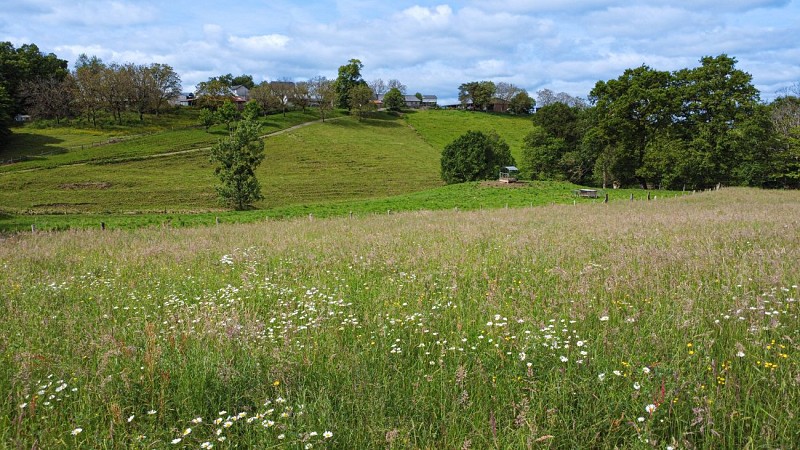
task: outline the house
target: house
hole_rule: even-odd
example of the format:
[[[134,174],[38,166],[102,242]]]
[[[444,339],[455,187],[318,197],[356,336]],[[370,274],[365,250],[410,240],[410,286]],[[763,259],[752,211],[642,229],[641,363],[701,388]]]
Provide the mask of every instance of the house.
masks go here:
[[[194,106],[196,98],[194,93],[182,93],[174,98],[170,100],[171,104],[178,106]]]
[[[498,98],[492,98],[490,103],[487,106],[487,111],[498,113],[504,113],[508,111],[510,104],[508,101]]]
[[[231,86],[231,91],[234,97],[238,97],[242,98],[246,102],[249,98],[249,89],[245,86],[241,85]]]
[[[404,99],[406,108],[416,109],[425,108],[438,107],[437,102],[438,98],[434,95],[422,95],[422,100],[415,95],[404,95]],[[379,107],[383,107],[383,101],[385,94],[379,94],[375,102]]]

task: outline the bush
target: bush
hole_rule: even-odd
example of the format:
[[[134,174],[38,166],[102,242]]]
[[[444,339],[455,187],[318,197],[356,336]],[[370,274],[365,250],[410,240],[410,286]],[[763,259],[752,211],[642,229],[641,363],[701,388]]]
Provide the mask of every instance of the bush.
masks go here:
[[[509,145],[494,132],[487,134],[477,131],[469,131],[446,146],[443,150],[441,160],[441,177],[448,184],[489,179],[497,177],[502,166],[515,164],[514,160],[510,153]]]

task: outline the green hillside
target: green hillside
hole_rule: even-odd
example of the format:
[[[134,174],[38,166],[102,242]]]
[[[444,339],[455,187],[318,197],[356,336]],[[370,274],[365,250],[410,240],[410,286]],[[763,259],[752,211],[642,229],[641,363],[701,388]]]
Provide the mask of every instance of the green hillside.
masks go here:
[[[255,204],[253,212],[231,212],[221,207],[216,198],[214,169],[209,160],[210,147],[227,133],[220,124],[207,132],[192,125],[192,116],[170,122],[175,127],[133,126],[121,129],[37,128],[31,126],[15,130],[12,148],[2,155],[46,155],[0,166],[0,230],[56,229],[98,227],[101,222],[112,228],[131,228],[163,224],[187,226],[220,222],[250,222],[267,218],[287,218],[311,214],[318,217],[431,209],[470,209],[530,206],[573,202],[572,190],[577,187],[568,183],[533,183],[516,185],[516,189],[478,184],[444,186],[439,176],[441,148],[467,130],[495,131],[508,142],[518,157],[523,137],[531,128],[529,118],[460,111],[417,111],[399,115],[378,112],[362,122],[344,115],[321,123],[312,111],[270,116],[262,119],[266,159],[257,172],[266,199]],[[646,198],[647,192],[635,190],[616,190],[609,193],[611,201]],[[665,192],[659,196],[675,196]]]
[[[529,116],[519,116],[455,110],[436,110],[434,111],[417,111],[409,113],[405,116],[408,123],[431,145],[441,151],[446,145],[468,131],[473,130],[485,132],[495,131],[509,144],[513,157],[519,161],[524,137],[532,130],[532,124]]]
[[[0,166],[0,206],[9,213],[99,213],[175,211],[191,212],[220,210],[213,187],[216,182],[207,149],[226,133],[219,125],[208,132],[184,124],[183,128],[159,130],[146,129],[146,133],[126,135],[118,130],[96,131],[67,128],[39,129],[28,127],[16,131],[12,146],[2,154],[8,158],[26,155],[42,155],[17,163]],[[528,120],[515,117],[456,111],[418,111],[403,117],[379,112],[363,122],[347,117],[314,124],[265,138],[266,159],[257,172],[267,198],[254,206],[260,209],[329,201],[379,198],[420,191],[439,186],[439,156],[443,145],[469,129],[495,130],[517,150],[528,125]],[[277,115],[264,119],[263,133],[267,134],[317,119],[316,114],[293,112],[287,118]]]

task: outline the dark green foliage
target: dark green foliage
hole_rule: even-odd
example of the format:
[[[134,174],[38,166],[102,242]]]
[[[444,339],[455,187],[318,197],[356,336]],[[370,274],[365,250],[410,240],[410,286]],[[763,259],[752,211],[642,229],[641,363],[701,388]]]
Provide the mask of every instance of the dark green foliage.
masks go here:
[[[0,84],[0,142],[2,142],[2,136],[9,134],[8,125],[11,120],[11,113],[13,109],[13,105],[12,100],[4,87]]]
[[[366,117],[369,112],[374,110],[376,106],[373,100],[373,91],[365,84],[358,84],[351,89],[348,96],[348,104],[349,108],[358,118],[360,122]]]
[[[458,98],[463,107],[469,107],[471,103],[472,109],[481,111],[486,109],[489,106],[496,91],[496,87],[494,83],[490,81],[481,81],[479,82],[471,82],[465,83],[459,86],[459,94]]]
[[[526,174],[532,179],[538,179],[545,180],[550,179],[555,180],[563,178],[559,164],[562,157],[565,152],[567,147],[563,138],[555,137],[550,134],[543,127],[536,127],[524,138],[523,149],[523,168]]]
[[[518,93],[510,100],[509,107],[509,112],[516,114],[530,114],[535,106],[535,100],[529,96],[528,92],[523,90]]]
[[[231,87],[240,85],[249,88],[247,89],[252,89],[255,85],[252,75],[243,74],[239,76],[231,78],[230,85]]]
[[[206,132],[208,132],[209,128],[215,124],[217,120],[217,117],[215,113],[209,109],[203,108],[200,112],[198,119],[199,123],[205,128]]]
[[[583,135],[584,147],[595,156],[595,178],[607,182],[613,181],[626,185],[703,188],[719,184],[764,186],[770,184],[775,168],[775,149],[778,145],[771,127],[769,111],[760,105],[758,92],[752,84],[752,77],[747,73],[735,68],[736,60],[726,55],[703,57],[699,67],[671,72],[658,71],[645,66],[627,70],[618,79],[597,83],[590,95],[596,106],[591,115],[591,131]]]
[[[8,133],[8,126],[15,114],[20,114],[26,111],[26,98],[22,88],[26,84],[35,83],[46,79],[63,80],[68,72],[68,64],[66,60],[59,59],[53,53],[45,54],[34,44],[25,44],[16,49],[11,42],[0,42],[0,136]]]
[[[487,135],[479,131],[469,131],[445,147],[442,153],[441,162],[441,175],[443,180],[449,184],[489,179],[497,177],[502,166],[515,164],[507,143],[494,132]]]
[[[263,198],[258,180],[255,175],[255,171],[264,158],[264,144],[260,139],[260,124],[249,120],[244,120],[239,122],[235,130],[231,132],[230,137],[219,141],[211,150],[211,161],[217,165],[215,172],[222,184],[217,187],[218,194],[223,203],[238,210],[246,209],[252,203]]]
[[[525,139],[523,145],[523,168],[528,175],[534,179],[567,180],[577,183],[586,183],[594,163],[591,152],[585,146],[581,145],[584,124],[583,120],[584,110],[556,102],[540,108],[532,117],[535,128]]]
[[[361,73],[363,65],[359,59],[351,59],[347,64],[339,67],[338,72],[338,76],[334,84],[336,95],[336,103],[337,107],[350,109],[350,94],[353,88],[360,85],[367,86],[367,84],[363,79]]]
[[[404,96],[401,91],[397,88],[391,88],[385,95],[383,99],[383,103],[384,107],[391,111],[400,111],[405,105],[405,101]]]
[[[220,108],[216,111],[217,119],[220,123],[224,123],[230,130],[233,122],[237,120],[239,116],[239,112],[236,106],[233,102],[228,100],[223,103]]]
[[[263,111],[257,101],[251,100],[246,103],[241,115],[244,119],[249,120],[255,120],[263,114]]]

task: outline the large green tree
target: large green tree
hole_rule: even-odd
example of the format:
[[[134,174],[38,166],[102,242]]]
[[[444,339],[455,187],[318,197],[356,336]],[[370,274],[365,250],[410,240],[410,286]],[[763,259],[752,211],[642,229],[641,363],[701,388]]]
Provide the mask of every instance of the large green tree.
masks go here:
[[[450,184],[496,178],[501,167],[515,164],[507,143],[494,132],[487,134],[477,131],[469,131],[444,147],[441,157],[441,176],[446,183]]]
[[[733,184],[751,184],[751,176],[741,177],[748,170],[737,166],[744,164],[763,164],[759,161],[746,161],[741,158],[744,154],[764,153],[761,147],[769,142],[753,143],[739,138],[744,127],[751,128],[749,122],[764,120],[757,117],[767,112],[758,107],[760,102],[758,91],[752,84],[752,75],[736,68],[736,59],[723,54],[716,57],[703,57],[699,68],[679,70],[675,75],[678,97],[681,101],[680,121],[676,121],[694,150],[702,154],[703,177],[700,186],[710,186],[718,183]],[[754,143],[757,148],[744,148]]]
[[[26,112],[27,99],[23,90],[23,86],[49,79],[59,82],[65,78],[68,72],[68,64],[66,60],[59,59],[55,54],[42,52],[35,44],[25,44],[16,49],[11,42],[0,42],[0,86],[4,93],[0,101],[5,105],[0,111],[0,134],[7,134],[8,126],[14,115]]]
[[[348,107],[358,118],[360,122],[372,111],[377,107],[373,101],[373,92],[366,84],[358,84],[352,88],[348,95]]]
[[[398,88],[392,88],[387,92],[383,98],[383,104],[385,108],[391,111],[399,111],[405,107],[405,97]]]
[[[491,81],[474,81],[472,82],[464,83],[459,86],[459,91],[458,98],[463,107],[471,107],[476,110],[485,110],[491,103],[496,91],[496,85]]]
[[[340,108],[345,108],[349,109],[351,104],[350,99],[350,95],[354,87],[361,85],[368,87],[367,83],[363,79],[361,73],[363,65],[359,59],[350,59],[347,64],[340,66],[338,70],[338,76],[334,83],[336,95],[336,106]]]
[[[509,103],[509,112],[520,115],[526,114],[530,114],[532,112],[535,105],[535,100],[524,90],[519,90],[511,99]]]
[[[647,144],[662,127],[666,127],[672,121],[675,98],[669,94],[672,78],[669,72],[655,70],[643,65],[634,69],[627,69],[619,78],[605,82],[599,81],[591,92],[590,97],[595,103],[598,112],[594,116],[597,120],[594,126],[602,129],[602,133],[610,140],[610,144],[618,150],[615,163],[617,180],[624,184],[644,184],[648,181],[636,177],[636,171],[643,163]]]
[[[800,188],[800,83],[793,85],[792,90],[787,89],[786,95],[781,96],[769,105],[771,119],[777,142],[772,157],[772,164],[769,184],[774,186]]]
[[[256,122],[249,120],[241,120],[228,138],[220,140],[211,150],[211,162],[217,165],[215,172],[220,180],[220,184],[217,188],[217,193],[223,203],[238,210],[243,210],[249,207],[254,202],[263,198],[260,185],[254,172],[264,159],[264,144],[260,139],[260,125]]]

